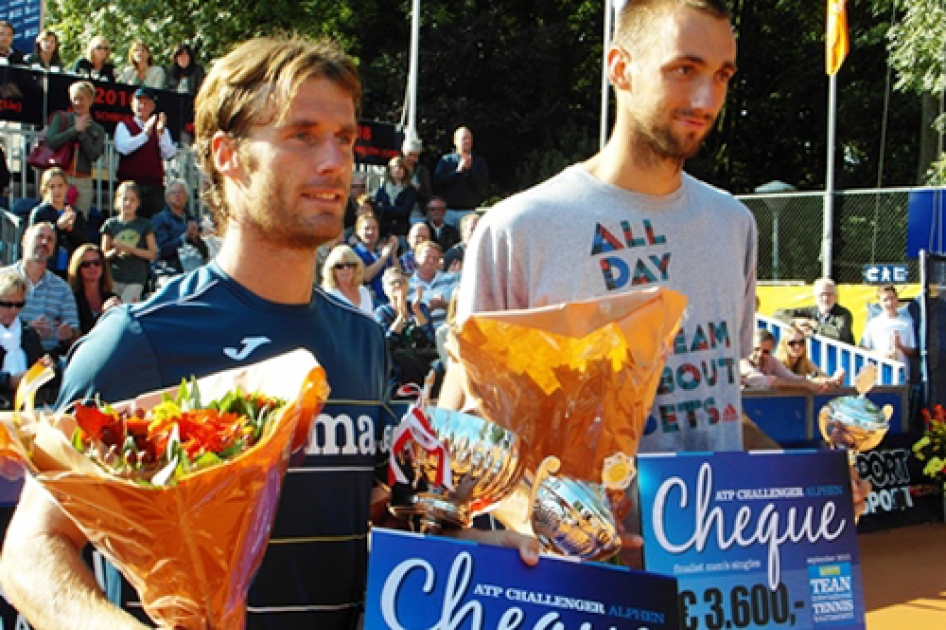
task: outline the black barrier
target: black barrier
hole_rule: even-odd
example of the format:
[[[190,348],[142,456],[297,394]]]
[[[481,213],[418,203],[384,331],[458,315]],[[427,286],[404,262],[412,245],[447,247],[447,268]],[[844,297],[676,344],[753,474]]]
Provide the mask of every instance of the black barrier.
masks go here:
[[[94,120],[104,127],[109,135],[113,135],[117,124],[132,117],[131,103],[137,86],[115,83],[92,82],[96,90],[92,111]],[[153,90],[157,96],[156,111],[165,113],[167,118],[167,128],[175,142],[180,142],[183,130],[193,136],[193,97],[188,94],[182,94],[166,90]],[[46,94],[48,112],[65,111],[71,107],[68,91],[69,85],[83,79],[74,75],[48,73]]]
[[[84,78],[73,74],[51,73],[20,67],[0,66],[0,120],[16,121],[42,127],[52,112],[71,110],[68,89],[71,84]],[[386,165],[390,159],[400,154],[403,133],[393,124],[375,121],[359,121],[354,160],[360,164]],[[112,137],[118,123],[132,117],[131,102],[137,86],[115,83],[92,82],[96,90],[92,112],[94,120],[104,127]],[[166,113],[167,127],[175,142],[180,142],[183,134],[194,137],[194,99],[191,95],[165,90],[154,90],[157,96],[156,111]]]
[[[362,164],[381,165],[387,165],[391,158],[400,155],[400,149],[403,138],[403,133],[397,130],[396,126],[392,124],[374,121],[359,121],[358,137],[355,146],[355,161]]]
[[[44,101],[43,72],[33,71],[28,68],[16,66],[0,66],[0,120],[4,120],[34,125],[42,125],[44,120]]]

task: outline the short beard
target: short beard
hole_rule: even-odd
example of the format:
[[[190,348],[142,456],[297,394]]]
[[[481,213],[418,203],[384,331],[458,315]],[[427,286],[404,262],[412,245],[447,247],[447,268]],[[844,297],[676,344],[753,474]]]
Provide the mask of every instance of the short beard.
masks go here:
[[[677,169],[682,169],[684,161],[696,155],[701,148],[705,137],[691,143],[684,143],[672,133],[668,126],[636,121],[632,121],[632,131],[631,150],[637,162],[644,166],[655,166],[662,163],[669,162],[675,163]]]

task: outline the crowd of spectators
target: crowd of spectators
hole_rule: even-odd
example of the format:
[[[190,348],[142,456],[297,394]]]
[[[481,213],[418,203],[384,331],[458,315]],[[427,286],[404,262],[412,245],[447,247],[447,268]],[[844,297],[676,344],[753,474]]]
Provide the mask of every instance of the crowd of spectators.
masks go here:
[[[161,89],[196,95],[206,74],[198,59],[199,51],[186,42],[175,47],[162,65],[146,40],[132,42],[123,61],[114,55],[109,40],[100,35],[91,38],[82,56],[69,64],[61,58],[57,33],[47,29],[39,33],[33,53],[24,56],[12,48],[13,26],[0,20],[0,61],[51,71],[68,72],[84,77],[70,86],[71,111],[53,113],[44,134],[52,149],[73,142],[76,152],[71,169],[48,169],[42,176],[43,203],[34,210],[29,225],[45,225],[53,228],[46,265],[51,273],[71,285],[72,310],[80,310],[82,332],[86,332],[102,312],[115,303],[140,301],[169,278],[207,262],[211,257],[205,232],[186,206],[190,193],[184,181],[167,181],[163,163],[174,156],[181,138],[173,139],[160,106]],[[454,133],[454,150],[440,157],[433,173],[420,160],[424,145],[413,133],[404,138],[401,153],[388,162],[383,179],[372,187],[363,172],[354,175],[345,216],[345,232],[318,252],[317,284],[331,295],[372,316],[388,330],[400,381],[413,381],[446,358],[437,353],[438,328],[446,326],[449,304],[459,282],[464,250],[479,217],[475,211],[487,199],[489,182],[487,160],[472,152],[473,133],[463,125]],[[137,86],[131,101],[131,116],[116,125],[113,139],[119,158],[113,216],[89,227],[92,170],[104,150],[107,133],[91,116],[96,82],[115,82]]]
[[[26,54],[15,49],[13,42],[15,30],[10,21],[0,20],[0,65],[19,65],[54,72],[69,71],[95,81],[124,83],[131,85],[170,90],[195,95],[199,89],[206,72],[197,59],[197,51],[187,42],[180,43],[166,56],[167,66],[154,57],[147,42],[140,40],[134,41],[129,48],[125,63],[119,70],[111,60],[111,46],[107,38],[101,35],[92,36],[85,49],[85,54],[74,61],[70,67],[61,57],[59,36],[54,30],[46,29],[40,31],[35,39],[33,50]]]

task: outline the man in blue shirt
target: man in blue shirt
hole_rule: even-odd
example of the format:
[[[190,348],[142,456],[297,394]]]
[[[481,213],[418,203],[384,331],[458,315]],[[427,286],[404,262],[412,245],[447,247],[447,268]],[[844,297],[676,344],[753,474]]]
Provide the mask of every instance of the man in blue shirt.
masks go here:
[[[386,423],[384,403],[389,371],[383,329],[370,318],[313,289],[317,246],[340,234],[352,168],[360,85],[353,62],[332,44],[293,39],[256,39],[245,43],[215,64],[196,100],[196,146],[210,185],[208,196],[227,234],[215,262],[169,282],[149,302],[110,310],[73,352],[59,403],[99,394],[109,402],[179,383],[182,377],[198,376],[259,361],[299,347],[309,348],[325,369],[333,392],[314,424],[303,462],[287,471],[269,547],[248,596],[247,629],[347,630],[356,626],[364,602],[368,529],[373,507],[385,505],[375,483],[377,473],[386,474]],[[108,602],[78,555],[86,539],[36,483],[28,479],[0,555],[0,581],[6,598],[36,627],[140,629],[148,626]],[[509,535],[496,540],[520,547],[524,560],[535,561],[535,542],[527,546]]]
[[[201,236],[198,222],[195,218],[186,213],[186,209],[189,193],[186,183],[178,179],[170,181],[165,190],[166,206],[151,219],[158,248],[158,255],[155,268],[159,281],[166,281],[168,277],[180,274],[185,271],[180,255],[181,248],[190,245],[203,262],[207,262],[208,250]]]

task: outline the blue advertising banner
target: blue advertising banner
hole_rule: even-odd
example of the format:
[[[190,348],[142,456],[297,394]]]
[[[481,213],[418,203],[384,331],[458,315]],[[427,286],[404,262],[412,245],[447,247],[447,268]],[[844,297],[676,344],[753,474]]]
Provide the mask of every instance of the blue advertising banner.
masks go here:
[[[733,628],[865,629],[865,612],[847,458],[845,453],[833,451],[790,451],[784,452],[688,453],[672,455],[641,455],[638,462],[645,567],[653,571],[669,574],[679,579],[681,627],[687,630],[717,630]]]
[[[583,563],[544,555],[535,567],[526,566],[519,557],[517,550],[375,528],[372,533],[364,630],[440,628],[463,630],[505,629],[510,630],[569,628],[588,630],[678,630],[679,626],[676,579],[598,563]]]
[[[39,32],[42,12],[42,0],[5,0],[4,7],[0,5],[0,19],[10,22],[14,29],[14,47],[19,51],[25,54],[33,53],[34,42]]]

